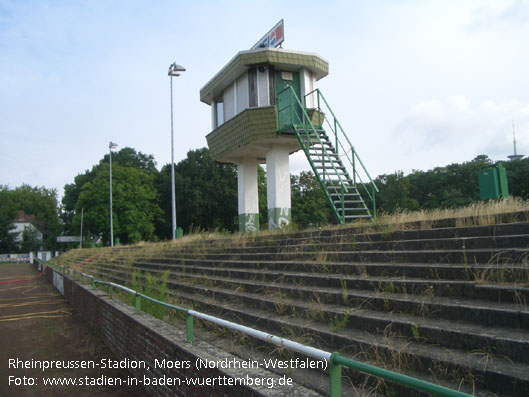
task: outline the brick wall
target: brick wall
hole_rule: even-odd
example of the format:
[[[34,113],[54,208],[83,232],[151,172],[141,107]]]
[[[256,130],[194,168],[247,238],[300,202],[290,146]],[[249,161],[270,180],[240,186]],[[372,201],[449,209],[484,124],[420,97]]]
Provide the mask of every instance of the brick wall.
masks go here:
[[[150,369],[130,369],[131,375],[142,381],[144,376],[152,379],[165,377],[182,379],[189,378],[245,377],[249,376],[255,378],[265,377],[279,379],[280,377],[261,368],[251,369],[243,369],[195,368],[196,358],[218,361],[216,360],[238,358],[207,343],[197,340],[192,343],[185,342],[185,324],[182,320],[182,331],[145,313],[136,314],[132,306],[117,299],[111,299],[105,292],[92,289],[91,284],[83,285],[64,275],[64,296],[89,324],[119,360],[145,361]],[[214,386],[189,386],[181,384],[178,386],[145,386],[147,394],[155,396],[242,396],[281,395],[301,396],[312,395],[313,392],[297,385],[289,387],[278,387],[270,388],[265,385],[257,386],[238,385]],[[154,368],[154,359],[165,359],[175,361],[187,361],[191,363],[190,368],[182,369],[170,369]],[[46,278],[52,283],[54,269],[48,268]]]

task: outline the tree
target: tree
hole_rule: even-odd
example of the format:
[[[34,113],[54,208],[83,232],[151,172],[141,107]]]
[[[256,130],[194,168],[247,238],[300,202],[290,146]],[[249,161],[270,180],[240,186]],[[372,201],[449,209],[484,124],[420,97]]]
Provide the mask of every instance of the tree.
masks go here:
[[[376,178],[375,182],[380,190],[380,193],[378,194],[377,203],[384,212],[393,212],[398,209],[415,210],[419,209],[419,203],[415,198],[411,198],[409,194],[410,188],[410,181],[404,175],[402,171],[399,171],[388,175],[384,174]]]
[[[16,249],[15,239],[17,235],[11,231],[14,229],[13,220],[16,215],[16,207],[14,204],[12,196],[7,186],[0,185],[0,253],[5,253],[14,252]]]
[[[34,187],[24,184],[12,190],[5,188],[9,197],[9,215],[11,216],[10,223],[14,219],[17,210],[22,210],[27,214],[34,214],[36,222],[41,224],[39,228],[43,234],[43,246],[47,249],[55,249],[57,245],[56,238],[60,230],[60,222],[57,195],[56,189],[50,189],[43,187]]]
[[[113,164],[112,170],[113,178],[113,224],[114,238],[118,237],[122,243],[133,243],[142,240],[151,240],[155,238],[154,231],[155,220],[162,214],[158,204],[158,194],[154,186],[155,177],[144,170]],[[76,226],[80,220],[81,207],[84,209],[84,221],[83,228],[86,235],[102,236],[105,242],[110,240],[109,183],[109,166],[102,165],[98,170],[93,180],[84,184],[81,190],[76,206],[76,214],[73,219]]]
[[[291,177],[292,220],[296,223],[303,226],[327,224],[333,217],[328,204],[324,193],[318,181],[313,173],[302,171],[299,176],[293,175]]]
[[[510,195],[520,197],[525,199],[529,199],[529,158],[519,159],[520,160],[511,161],[503,163],[506,169],[507,174],[509,191]]]
[[[156,183],[157,173],[156,164],[152,155],[146,155],[131,148],[126,147],[112,154],[113,197],[113,222],[114,238],[118,237],[122,243],[130,243],[142,240],[151,240],[157,238],[154,232],[156,223],[161,216],[162,212],[159,206]],[[92,169],[76,176],[73,184],[66,184],[63,200],[63,211],[62,218],[65,224],[64,232],[78,234],[80,227],[81,210],[84,210],[84,234],[102,237],[104,241],[110,241],[109,178],[109,154],[106,154]]]
[[[31,227],[26,227],[22,233],[22,237],[21,252],[26,253],[33,251],[38,251],[42,246],[42,242],[40,234],[37,230]]]
[[[177,225],[187,231],[193,227],[208,230],[235,230],[237,215],[237,177],[235,165],[214,162],[207,147],[195,150],[189,151],[186,158],[175,165],[175,188]],[[170,164],[166,164],[162,169],[158,178],[157,186],[160,193],[161,207],[166,215],[163,221],[157,226],[161,237],[171,238],[171,213]]]

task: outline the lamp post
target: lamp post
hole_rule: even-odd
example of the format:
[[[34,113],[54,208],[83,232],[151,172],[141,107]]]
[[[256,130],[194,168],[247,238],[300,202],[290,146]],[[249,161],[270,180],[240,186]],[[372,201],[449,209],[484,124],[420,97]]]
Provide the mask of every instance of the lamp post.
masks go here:
[[[175,240],[176,226],[176,215],[175,192],[174,167],[174,126],[173,119],[173,91],[172,78],[180,75],[180,72],[184,72],[186,70],[183,66],[173,63],[169,66],[168,75],[170,78],[170,90],[171,112],[171,183],[172,205],[172,240]]]
[[[109,176],[109,180],[110,202],[110,233],[111,247],[114,247],[113,230],[112,197],[112,149],[117,148],[117,144],[110,141],[109,146],[110,157],[109,162],[109,169],[110,171]]]

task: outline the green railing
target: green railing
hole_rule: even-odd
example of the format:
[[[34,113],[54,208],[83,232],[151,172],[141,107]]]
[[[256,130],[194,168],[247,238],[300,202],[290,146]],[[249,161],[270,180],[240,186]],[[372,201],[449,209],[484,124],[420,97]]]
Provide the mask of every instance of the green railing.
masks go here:
[[[116,288],[131,294],[135,297],[135,310],[138,315],[141,310],[141,298],[186,314],[186,342],[194,342],[194,317],[237,331],[256,338],[297,352],[310,357],[326,361],[329,367],[330,387],[330,397],[342,397],[342,368],[345,367],[387,380],[392,382],[437,396],[446,397],[473,397],[465,393],[391,371],[344,357],[337,352],[332,353],[257,330],[246,326],[225,320],[199,312],[169,304],[155,299],[140,293],[134,290],[116,283],[98,280],[93,276],[73,270],[74,281],[79,274],[81,283],[90,278],[94,290],[99,285],[109,285],[109,294],[112,298],[112,289]],[[51,262],[48,262],[54,270],[70,274],[70,269]]]
[[[306,104],[309,98],[313,100],[315,104],[313,112],[317,117],[319,125],[323,127],[324,124],[329,127],[328,130],[332,132],[334,136],[335,146],[338,155],[347,158],[348,162],[352,168],[353,183],[357,186],[357,179],[363,187],[372,204],[373,217],[376,218],[376,194],[379,190],[374,182],[340,123],[323,95],[319,89],[316,89],[305,95],[304,99]],[[370,182],[364,183],[356,165],[357,161]],[[345,146],[340,139],[340,135],[345,139]],[[370,191],[367,186],[371,186],[371,193]],[[346,156],[350,152],[350,156]],[[314,95],[317,98],[314,100]]]
[[[291,86],[287,86],[277,94],[278,132],[286,132],[293,129],[302,148],[331,208],[332,213],[341,224],[345,223],[345,214],[340,215],[327,189],[326,182],[329,175],[325,173],[325,163],[330,164],[338,178],[340,188],[342,195],[341,200],[343,204],[343,194],[349,191],[347,184],[338,171],[335,164],[335,160],[330,156],[325,147],[316,128],[310,119],[305,108]],[[323,175],[320,175],[311,155],[309,152],[311,143],[318,143],[322,148],[321,155],[317,156],[322,165]],[[309,121],[306,124],[305,120]]]
[[[300,100],[292,87],[289,86],[277,93],[278,113],[278,132],[284,132],[294,129],[297,133],[302,129],[309,140],[311,131],[318,139],[318,143],[322,144],[316,129],[322,129],[326,126],[328,131],[332,132],[331,139],[333,138],[336,154],[341,158],[345,157],[352,170],[352,179],[353,185],[357,186],[357,180],[361,184],[372,205],[372,217],[376,219],[376,194],[379,190],[358,154],[325,98],[319,89],[314,90],[303,97],[306,104],[310,98],[314,101],[315,107],[308,109]],[[333,159],[325,152],[325,156],[321,159],[328,161],[336,172]],[[357,162],[370,182],[364,183],[357,166]],[[310,159],[308,149],[302,144],[314,172],[319,173]],[[347,192],[347,187],[342,178],[339,178],[343,193]],[[337,211],[333,211],[338,218],[340,218]],[[340,136],[345,139],[345,143],[341,140]],[[343,206],[343,194],[342,195],[342,208]]]

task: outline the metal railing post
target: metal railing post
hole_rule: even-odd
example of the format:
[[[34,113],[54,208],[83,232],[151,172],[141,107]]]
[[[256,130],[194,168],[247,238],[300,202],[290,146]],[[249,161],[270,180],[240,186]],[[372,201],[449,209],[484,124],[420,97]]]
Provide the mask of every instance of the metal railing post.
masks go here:
[[[95,289],[96,289],[96,279],[94,278],[92,278],[92,288]]]
[[[291,117],[290,122],[293,126],[294,124],[294,114],[292,102],[292,93],[289,89],[288,93],[289,91],[290,108]]]
[[[353,176],[353,182],[355,186],[357,185],[356,180],[356,173],[355,156],[356,155],[355,152],[354,147],[351,147],[352,157]]]
[[[335,141],[335,145],[337,153],[338,155],[339,153],[339,140],[338,136],[337,127],[336,119],[334,117],[334,127]]]
[[[141,310],[141,296],[137,293],[136,292],[135,299],[135,308],[136,314],[139,314]]]
[[[375,193],[375,189],[372,183],[372,194],[373,212],[373,219],[376,219],[376,204]]]
[[[342,222],[340,223],[344,224],[346,223],[345,212],[345,202],[344,204],[345,199],[344,194],[345,196],[344,186],[342,183],[341,188],[341,200],[342,218]]]
[[[330,377],[330,397],[341,397],[342,393],[342,365],[334,363],[334,358],[340,354],[338,352],[334,352],[330,357],[329,361]]]
[[[193,342],[194,340],[194,320],[192,315],[188,313],[186,313],[186,341],[189,342]]]

